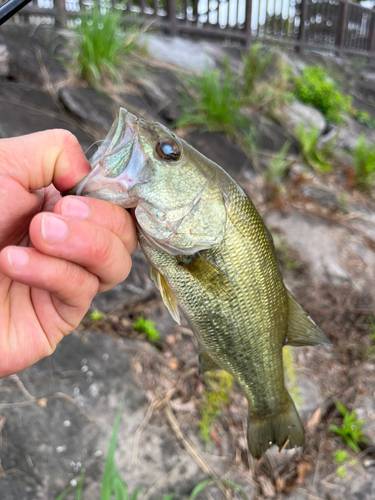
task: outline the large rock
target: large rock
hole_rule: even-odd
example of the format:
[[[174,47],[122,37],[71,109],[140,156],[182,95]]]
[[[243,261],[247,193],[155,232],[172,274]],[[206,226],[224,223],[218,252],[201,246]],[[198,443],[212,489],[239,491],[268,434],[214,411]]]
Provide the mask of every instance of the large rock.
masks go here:
[[[54,128],[62,128],[71,131],[78,139],[83,149],[86,150],[91,146],[93,141],[66,115],[62,112],[48,93],[25,85],[12,82],[2,82],[0,89],[0,138],[13,137]]]
[[[286,215],[276,211],[272,211],[265,217],[265,221],[271,230],[274,228],[283,233],[287,241],[294,249],[298,251],[302,258],[309,263],[311,270],[311,277],[317,283],[322,283],[330,281],[334,284],[341,284],[345,282],[351,282],[352,277],[343,267],[341,263],[341,252],[334,239],[331,234],[334,230],[339,233],[343,230],[337,227],[333,228],[328,228],[327,224],[321,219],[317,217],[307,217],[296,212]]]
[[[303,124],[306,129],[310,131],[314,126],[318,128],[320,135],[324,132],[327,126],[327,123],[322,113],[317,109],[311,106],[309,106],[297,100],[295,100],[275,112],[275,117],[279,122],[287,131],[290,135],[295,136],[295,132],[296,128],[299,124]]]
[[[107,95],[100,94],[91,88],[83,87],[64,87],[59,90],[59,98],[67,110],[76,118],[83,123],[93,128],[99,137],[104,138],[114,120],[116,115],[117,106]]]
[[[169,492],[187,496],[198,482],[206,477],[196,463],[182,447],[163,418],[154,414],[140,433],[136,431],[144,420],[149,403],[146,391],[135,382],[131,368],[135,355],[141,350],[150,356],[155,356],[155,350],[147,344],[113,337],[108,335],[80,331],[65,338],[50,358],[41,361],[16,377],[10,377],[0,380],[2,438],[0,442],[1,465],[4,471],[13,471],[0,475],[1,500],[50,500],[55,498],[73,481],[78,479],[82,467],[86,468],[83,498],[99,498],[104,465],[114,421],[122,396],[124,396],[124,405],[117,443],[116,464],[120,474],[127,483],[131,494],[138,487],[142,487],[145,493],[158,482],[150,499],[157,500]],[[233,467],[233,458],[217,457],[211,455],[204,457],[217,474],[221,475]],[[245,487],[251,500],[255,489],[238,470],[229,477]],[[188,437],[198,448],[202,446],[193,434]]]
[[[13,24],[6,24],[1,27],[0,36],[0,44],[5,45],[9,53],[9,70],[8,75],[15,81],[39,87],[44,87],[47,82],[43,70],[48,74],[48,79],[53,83],[63,78],[67,78],[67,73],[57,58],[54,53],[54,48],[62,40],[55,31],[41,25],[36,30],[34,26],[28,25],[24,26]]]
[[[146,43],[149,54],[154,58],[167,63],[173,64],[186,70],[189,70],[194,73],[203,72],[207,69],[215,67],[215,60],[204,50],[202,50],[202,44],[185,38],[177,37],[159,36],[148,32],[143,38]]]

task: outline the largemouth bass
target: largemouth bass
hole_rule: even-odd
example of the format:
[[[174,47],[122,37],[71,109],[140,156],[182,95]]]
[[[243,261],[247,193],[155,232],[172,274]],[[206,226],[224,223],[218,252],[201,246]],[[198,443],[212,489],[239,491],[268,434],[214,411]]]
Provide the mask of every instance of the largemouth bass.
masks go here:
[[[215,369],[225,370],[235,377],[249,401],[248,446],[253,456],[258,457],[274,442],[279,446],[293,447],[304,443],[304,430],[293,402],[284,385],[282,346],[331,345],[327,338],[286,290],[276,260],[272,237],[250,199],[238,184],[219,166],[202,155],[187,143],[159,123],[139,119],[120,107],[117,118],[103,143],[91,160],[92,171],[74,188],[66,193],[99,198],[132,210],[135,218],[141,247],[151,265],[151,276],[159,288],[163,301],[176,321],[180,323],[180,307],[199,342],[199,368],[201,373]]]

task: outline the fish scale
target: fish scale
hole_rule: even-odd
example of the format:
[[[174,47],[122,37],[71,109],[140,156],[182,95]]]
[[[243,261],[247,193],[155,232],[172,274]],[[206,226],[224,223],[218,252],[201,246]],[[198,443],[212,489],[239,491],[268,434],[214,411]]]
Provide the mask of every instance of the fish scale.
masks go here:
[[[120,107],[117,119],[105,140],[91,161],[93,169],[76,187],[66,193],[101,198],[132,210],[136,223],[141,248],[151,265],[151,276],[159,288],[163,301],[176,321],[180,321],[179,309],[183,312],[199,343],[199,362],[200,372],[219,368],[231,373],[239,383],[249,402],[248,443],[250,452],[258,458],[273,442],[283,448],[304,444],[304,431],[293,402],[284,385],[282,345],[330,345],[328,339],[286,290],[276,260],[272,238],[250,199],[226,172],[159,123],[139,119]]]

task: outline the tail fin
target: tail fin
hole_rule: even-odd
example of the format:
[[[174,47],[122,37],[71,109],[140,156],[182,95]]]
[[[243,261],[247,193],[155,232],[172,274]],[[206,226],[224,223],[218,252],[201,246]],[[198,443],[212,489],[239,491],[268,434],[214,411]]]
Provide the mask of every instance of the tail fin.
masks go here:
[[[287,400],[283,411],[276,415],[262,416],[254,414],[249,411],[249,417],[247,434],[249,450],[254,457],[258,457],[269,448],[273,444],[277,444],[280,448],[286,443],[286,448],[290,448],[304,444],[304,430],[298,414],[290,396],[287,392]]]

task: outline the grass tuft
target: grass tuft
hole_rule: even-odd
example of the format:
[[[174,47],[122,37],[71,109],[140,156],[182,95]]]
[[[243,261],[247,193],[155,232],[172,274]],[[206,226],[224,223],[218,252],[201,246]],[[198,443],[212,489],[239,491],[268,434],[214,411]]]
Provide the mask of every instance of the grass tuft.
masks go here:
[[[331,430],[341,437],[346,444],[355,452],[359,452],[360,450],[359,444],[366,442],[362,428],[365,420],[360,420],[356,419],[355,411],[350,412],[337,400],[336,406],[343,418],[341,427],[334,425],[330,425],[329,428]]]
[[[144,334],[149,341],[153,342],[157,342],[161,339],[161,335],[160,334],[156,328],[156,326],[154,322],[146,319],[141,316],[139,316],[137,320],[133,323],[133,328],[137,331]]]

